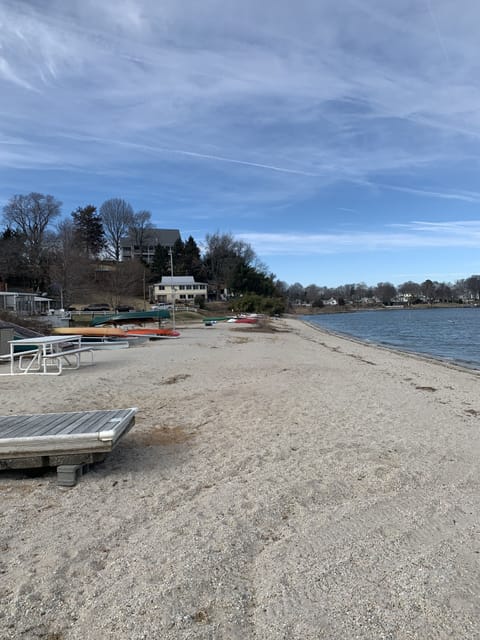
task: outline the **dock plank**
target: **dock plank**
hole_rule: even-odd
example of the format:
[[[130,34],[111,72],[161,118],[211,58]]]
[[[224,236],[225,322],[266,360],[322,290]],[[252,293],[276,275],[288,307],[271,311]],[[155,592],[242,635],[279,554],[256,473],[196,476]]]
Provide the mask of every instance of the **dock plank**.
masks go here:
[[[0,460],[12,458],[72,454],[78,452],[107,452],[111,450],[122,435],[128,431],[134,424],[137,408],[42,414],[30,414],[10,416],[0,416]]]

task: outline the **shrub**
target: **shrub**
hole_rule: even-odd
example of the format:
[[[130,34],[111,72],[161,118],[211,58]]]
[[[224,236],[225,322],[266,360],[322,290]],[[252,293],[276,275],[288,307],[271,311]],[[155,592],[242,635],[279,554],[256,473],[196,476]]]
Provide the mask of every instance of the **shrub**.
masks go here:
[[[263,313],[269,315],[281,315],[285,310],[285,304],[283,298],[265,297],[255,294],[246,294],[232,301],[232,308],[234,312],[249,313]]]

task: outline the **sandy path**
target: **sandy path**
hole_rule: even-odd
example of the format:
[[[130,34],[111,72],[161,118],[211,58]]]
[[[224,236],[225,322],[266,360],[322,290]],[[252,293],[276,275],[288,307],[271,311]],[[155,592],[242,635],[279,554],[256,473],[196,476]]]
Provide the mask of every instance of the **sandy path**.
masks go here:
[[[222,325],[186,329],[179,340],[152,343],[136,349],[96,353],[96,365],[57,377],[0,378],[2,413],[17,412],[38,412],[139,406],[136,426],[104,463],[95,466],[72,490],[57,487],[54,472],[32,479],[18,472],[0,472],[0,637],[52,640],[117,639],[235,639],[244,640],[385,638],[398,639],[479,638],[480,564],[478,374],[334,337],[295,321],[276,321],[277,333],[258,333]]]

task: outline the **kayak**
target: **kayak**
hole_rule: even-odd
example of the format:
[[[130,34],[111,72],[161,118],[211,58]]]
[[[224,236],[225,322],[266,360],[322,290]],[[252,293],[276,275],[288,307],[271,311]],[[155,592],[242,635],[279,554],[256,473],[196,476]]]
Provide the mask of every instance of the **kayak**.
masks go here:
[[[240,318],[235,318],[227,320],[228,323],[237,323],[252,324],[256,324],[259,320],[255,317],[242,317]]]
[[[98,336],[102,337],[106,336],[125,337],[126,333],[121,329],[113,327],[57,327],[52,330],[55,335],[70,335],[93,336]]]
[[[179,332],[172,329],[148,328],[132,328],[124,330],[126,334],[132,336],[147,336],[151,338],[176,338],[180,336]]]

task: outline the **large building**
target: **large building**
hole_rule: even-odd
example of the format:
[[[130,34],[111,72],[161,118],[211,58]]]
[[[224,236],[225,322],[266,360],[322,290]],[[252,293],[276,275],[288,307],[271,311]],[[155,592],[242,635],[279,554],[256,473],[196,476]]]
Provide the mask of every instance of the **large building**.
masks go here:
[[[196,283],[193,276],[163,276],[160,283],[149,286],[149,294],[151,302],[166,304],[178,303],[189,304],[193,304],[196,297],[202,297],[205,301],[207,298],[207,283]]]
[[[157,245],[169,248],[173,247],[176,241],[181,239],[180,233],[178,229],[161,229],[153,228],[145,230],[145,244],[141,247],[133,243],[131,238],[124,238],[121,242],[121,260],[141,259],[149,264],[153,261]]]

